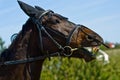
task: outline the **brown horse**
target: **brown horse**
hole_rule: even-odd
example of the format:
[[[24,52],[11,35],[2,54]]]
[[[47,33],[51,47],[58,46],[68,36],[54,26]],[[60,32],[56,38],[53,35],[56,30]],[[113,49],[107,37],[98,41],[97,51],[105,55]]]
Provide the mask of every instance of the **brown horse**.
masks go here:
[[[103,41],[103,40],[98,34],[93,31],[82,25],[80,25],[80,27],[73,23],[69,21],[68,20],[68,19],[58,14],[54,13],[51,11],[46,11],[43,9],[39,7],[35,7],[35,8],[31,6],[20,1],[19,2],[19,3],[24,12],[29,16],[30,16],[30,18],[24,25],[22,30],[25,32],[30,29],[34,30],[33,31],[31,34],[31,38],[30,39],[28,52],[31,57],[35,57],[40,56],[51,54],[57,52],[61,52],[61,50],[66,49],[71,49],[69,47],[76,48],[81,47],[79,46],[83,47],[94,46],[99,46]],[[35,62],[31,64],[32,79],[34,80],[38,80],[39,78],[40,73],[42,68],[42,64],[44,60],[40,60],[40,61]],[[73,51],[75,52],[71,55],[69,56],[74,57],[82,57],[86,60],[87,58],[83,56],[75,56],[77,55],[81,55],[81,53],[89,53],[84,49],[79,49],[81,50]],[[62,56],[63,56],[67,55],[67,52],[65,55],[63,54],[59,54]],[[20,33],[19,35],[21,35]],[[70,46],[68,47],[66,46]]]
[[[51,54],[57,53],[61,56],[77,57],[82,58],[83,58],[87,61],[91,61],[93,58],[90,57],[91,56],[93,56],[85,49],[83,47],[87,47],[91,47],[98,46],[103,43],[103,39],[96,33],[88,28],[82,25],[77,25],[74,23],[70,22],[67,18],[60,15],[50,10],[45,10],[37,6],[35,7],[33,7],[23,2],[19,1],[18,2],[22,10],[30,17],[27,22],[23,25],[23,31],[25,32],[29,30],[29,29],[33,29],[32,30],[29,43],[28,52],[30,57],[34,57],[35,58],[39,56],[42,56],[47,55],[49,58]],[[37,61],[30,64],[31,72],[31,76],[32,80],[39,80],[39,77],[42,69],[42,65],[44,61],[44,58],[43,60]],[[71,48],[75,48],[75,49],[74,50]],[[78,50],[76,48],[79,48]],[[20,33],[19,35],[21,35]],[[80,48],[78,47],[82,47]],[[56,56],[55,54],[54,56]],[[87,56],[89,55],[89,57]]]
[[[12,63],[10,64],[11,63],[7,63],[7,61],[11,61],[25,59],[27,54],[27,49],[29,40],[30,34],[31,31],[27,32],[26,32],[24,36],[18,36],[11,45],[8,49],[5,50],[1,53],[0,64],[1,62],[0,67],[0,80],[30,80],[31,77],[30,76],[27,67],[28,64],[16,64],[12,65]]]
[[[83,58],[87,61],[91,61],[93,59],[93,55],[85,49],[82,47],[91,47],[98,46],[102,44],[103,44],[103,40],[97,33],[86,27],[82,25],[77,25],[74,23],[69,21],[67,18],[60,15],[50,10],[45,10],[37,6],[35,7],[33,7],[23,2],[19,1],[18,2],[22,10],[30,17],[27,21],[23,26],[22,30],[23,34],[24,34],[27,30],[28,32],[31,28],[32,30],[29,42],[28,51],[27,51],[30,57],[34,57],[35,58],[39,56],[47,56],[50,58],[51,54],[53,56],[57,56],[55,53],[61,56],[65,56],[74,57]],[[42,69],[42,65],[44,61],[44,59],[38,61],[36,61],[30,64],[31,70],[31,79],[34,80],[39,80],[40,74]],[[21,33],[17,36],[22,35],[22,33]]]

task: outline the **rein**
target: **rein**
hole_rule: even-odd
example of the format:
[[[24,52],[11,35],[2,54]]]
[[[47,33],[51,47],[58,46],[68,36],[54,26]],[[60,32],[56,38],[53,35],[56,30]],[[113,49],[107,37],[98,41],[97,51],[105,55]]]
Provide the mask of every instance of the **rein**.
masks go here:
[[[52,57],[55,56],[59,56],[59,53],[56,52],[56,53],[51,54],[43,56],[36,57],[32,58],[28,58],[17,60],[6,61],[4,62],[0,62],[0,66],[7,65],[5,66],[10,65],[14,65],[21,64],[30,63],[44,59],[50,57],[48,56]]]

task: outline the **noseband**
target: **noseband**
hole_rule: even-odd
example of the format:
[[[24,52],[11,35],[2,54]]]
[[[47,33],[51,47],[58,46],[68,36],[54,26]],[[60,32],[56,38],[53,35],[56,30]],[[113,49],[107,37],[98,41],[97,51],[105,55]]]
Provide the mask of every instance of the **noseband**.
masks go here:
[[[75,48],[76,49],[72,49],[69,45],[73,34],[78,28],[78,26],[75,27],[69,34],[67,38],[65,36],[66,40],[66,46],[64,46],[64,47],[57,42],[48,32],[47,30],[49,30],[53,32],[55,34],[57,34],[61,36],[62,37],[64,36],[62,35],[58,32],[54,30],[53,29],[48,27],[44,27],[42,24],[42,20],[45,15],[46,15],[50,16],[48,15],[55,13],[53,12],[54,11],[48,10],[46,11],[39,16],[39,19],[33,18],[31,18],[32,20],[36,25],[39,32],[39,37],[40,51],[43,51],[44,53],[43,49],[44,51],[43,47],[42,34],[43,31],[52,41],[57,47],[58,48],[60,52],[58,53],[63,53],[65,57],[66,56],[71,56],[73,51],[74,50],[78,50]]]
[[[81,31],[88,36],[95,41],[100,43],[106,47],[109,48],[111,48],[103,42],[104,41],[101,41],[90,35],[81,28]],[[82,25],[76,25],[80,27]]]

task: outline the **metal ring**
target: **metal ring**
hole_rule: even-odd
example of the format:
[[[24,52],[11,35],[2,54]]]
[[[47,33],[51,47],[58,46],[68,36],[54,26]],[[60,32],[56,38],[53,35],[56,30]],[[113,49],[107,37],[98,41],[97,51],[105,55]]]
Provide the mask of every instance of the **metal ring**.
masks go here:
[[[66,56],[68,57],[71,56],[73,52],[71,47],[69,46],[65,46],[64,49],[63,53],[65,57]],[[68,54],[67,55],[67,53],[68,53]]]

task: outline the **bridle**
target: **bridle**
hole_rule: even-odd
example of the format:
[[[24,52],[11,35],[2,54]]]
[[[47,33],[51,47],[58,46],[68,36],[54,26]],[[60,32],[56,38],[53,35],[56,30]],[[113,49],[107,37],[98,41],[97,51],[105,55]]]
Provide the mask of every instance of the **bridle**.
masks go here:
[[[42,21],[43,16],[50,13],[54,13],[52,12],[54,11],[48,10],[46,11],[42,14],[40,15],[39,19],[33,18],[35,17],[29,18],[36,24],[39,34],[39,42],[40,46],[39,46],[41,51],[45,50],[43,48],[42,33],[43,31],[46,35],[47,33],[47,35],[51,40],[57,47],[59,50],[59,52],[51,53],[50,54],[48,53],[45,55],[37,57],[31,58],[33,57],[29,57],[25,59],[20,60],[16,60],[10,61],[0,62],[0,66],[3,65],[7,65],[20,64],[29,63],[33,62],[47,58],[49,58],[53,56],[58,56],[63,55],[68,57],[72,55],[73,51],[77,50],[79,48],[74,48],[74,49],[69,46],[69,44],[74,33],[79,27],[76,25],[74,29],[69,33],[68,37],[65,37],[61,34],[59,32],[47,27],[44,27],[40,21]],[[47,30],[53,31],[51,32],[55,34],[56,34],[62,37],[66,38],[66,45],[64,47],[57,42],[48,32]],[[12,38],[16,38],[14,37],[18,35],[15,34],[11,37],[11,40],[15,40],[13,39]]]
[[[51,32],[54,34],[56,34],[61,36],[62,37],[63,37],[59,32],[54,30],[54,29],[47,27],[46,27],[42,25],[42,20],[46,14],[49,18],[50,17],[53,16],[51,15],[55,13],[51,10],[46,10],[46,11],[42,13],[39,17],[40,18],[31,18],[32,20],[36,25],[39,33],[39,37],[40,51],[43,51],[44,52],[43,46],[42,35],[42,31],[47,35],[56,46],[59,50],[59,52],[57,52],[61,55],[62,53],[63,55],[68,57],[72,55],[73,51],[77,50],[79,48],[71,48],[69,45],[71,41],[71,39],[74,33],[79,27],[80,29],[80,31],[81,31],[88,36],[89,36],[95,41],[99,42],[107,47],[109,46],[107,46],[102,42],[92,36],[87,33],[81,28],[80,27],[83,25],[75,25],[75,26],[71,31],[67,37],[65,37],[66,39],[66,44],[67,45],[63,46],[56,41],[53,37],[52,35],[51,37],[51,33],[50,35],[47,30],[53,31]],[[52,53],[48,53],[46,54],[50,54]]]
[[[109,48],[107,45],[100,41],[95,38],[87,33],[81,28],[80,27],[82,26],[80,25],[76,25],[74,29],[70,32],[67,38],[65,36],[66,40],[66,45],[64,47],[57,42],[48,32],[47,30],[49,30],[56,34],[61,36],[62,37],[64,36],[60,34],[59,33],[59,32],[47,27],[45,27],[41,24],[43,23],[41,22],[43,17],[47,14],[49,15],[51,13],[55,13],[53,11],[49,10],[46,11],[38,17],[40,18],[38,19],[37,19],[33,17],[31,18],[33,22],[37,25],[37,28],[39,32],[39,39],[40,43],[39,41],[40,46],[40,50],[43,51],[44,49],[43,50],[42,37],[42,31],[44,31],[46,35],[50,38],[60,51],[59,52],[51,53],[53,54],[50,53],[49,55],[49,53],[45,55],[32,58],[29,57],[25,59],[19,60],[10,61],[0,62],[0,66],[3,65],[7,65],[20,64],[29,63],[41,60],[47,58],[49,58],[53,56],[58,56],[63,55],[68,57],[72,55],[73,51],[77,50],[79,48],[71,48],[69,45],[69,44],[71,41],[71,39],[75,31],[79,28],[80,28],[80,31],[81,31],[85,34],[89,36],[96,41],[100,42],[102,44],[108,48]]]
[[[78,26],[74,26],[76,27],[69,33],[68,37],[64,37],[66,38],[66,45],[64,47],[55,40],[51,35],[52,34],[49,34],[47,30],[53,31],[51,32],[58,35],[61,35],[59,36],[63,37],[63,35],[59,34],[59,32],[47,27],[44,27],[42,24],[42,20],[45,15],[48,14],[48,16],[52,14],[54,14],[54,12],[50,10],[46,10],[48,11],[43,12],[39,17],[38,19],[34,18],[31,18],[32,20],[36,25],[39,33],[39,37],[40,51],[43,51],[44,53],[43,45],[42,36],[42,32],[44,32],[51,40],[59,50],[58,54],[59,52],[61,54],[62,52],[64,56],[71,56],[73,51],[73,50],[77,50],[77,48],[72,49],[69,45],[72,37],[74,33],[79,27]]]

